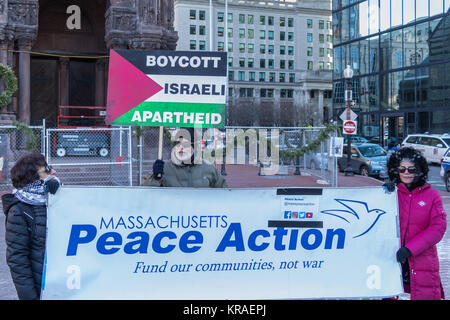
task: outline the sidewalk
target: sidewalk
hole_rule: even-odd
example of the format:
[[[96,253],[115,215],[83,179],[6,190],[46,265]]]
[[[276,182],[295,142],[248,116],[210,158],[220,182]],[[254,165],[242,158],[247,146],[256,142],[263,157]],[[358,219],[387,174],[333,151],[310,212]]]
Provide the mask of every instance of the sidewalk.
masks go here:
[[[297,175],[291,170],[288,175],[281,176],[258,176],[259,168],[254,166],[244,165],[227,165],[226,168],[227,175],[225,177],[230,188],[241,188],[294,187],[330,187],[330,184],[322,184],[325,182],[319,177],[302,172],[303,175]],[[448,229],[441,242],[437,245],[440,262],[441,277],[447,301],[450,300],[450,231]],[[17,297],[5,259],[5,241],[0,241],[0,300],[8,300],[17,299]],[[339,173],[338,178],[338,187],[354,187],[381,186],[382,182],[373,178],[356,175],[349,177]],[[450,193],[445,192],[441,192],[444,204],[444,208],[447,213],[447,217],[448,225],[450,225]],[[0,211],[0,238],[4,240],[4,220],[5,216]],[[400,299],[409,299],[408,295],[400,295]],[[220,166],[217,166],[220,172]]]

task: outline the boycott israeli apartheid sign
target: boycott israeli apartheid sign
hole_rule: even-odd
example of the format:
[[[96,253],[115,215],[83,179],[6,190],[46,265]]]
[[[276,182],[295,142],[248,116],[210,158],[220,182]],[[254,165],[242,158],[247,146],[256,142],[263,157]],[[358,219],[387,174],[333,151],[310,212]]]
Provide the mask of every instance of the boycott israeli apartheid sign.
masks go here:
[[[226,52],[163,51],[118,50],[110,50],[106,123],[122,125],[189,127],[223,127],[226,96],[227,77]]]
[[[388,194],[380,187],[357,188],[215,189],[97,187],[93,188],[63,186],[55,196],[50,196],[48,211],[48,230],[42,299],[281,299],[379,297],[393,296],[402,292],[401,273],[395,254],[399,246],[397,206],[396,192]]]

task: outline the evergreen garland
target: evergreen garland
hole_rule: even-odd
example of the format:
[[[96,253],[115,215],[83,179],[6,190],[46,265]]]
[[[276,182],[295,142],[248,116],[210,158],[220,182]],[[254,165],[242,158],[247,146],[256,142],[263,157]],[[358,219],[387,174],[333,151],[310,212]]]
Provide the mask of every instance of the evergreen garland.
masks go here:
[[[8,66],[1,64],[0,65],[0,78],[2,78],[5,84],[5,90],[0,96],[0,108],[9,104],[14,93],[17,91],[18,87],[17,78],[14,73]]]
[[[17,130],[23,130],[27,138],[26,141],[25,149],[29,152],[38,151],[37,138],[32,129],[27,125],[26,124],[19,121],[17,121],[13,123],[14,127],[15,125]]]

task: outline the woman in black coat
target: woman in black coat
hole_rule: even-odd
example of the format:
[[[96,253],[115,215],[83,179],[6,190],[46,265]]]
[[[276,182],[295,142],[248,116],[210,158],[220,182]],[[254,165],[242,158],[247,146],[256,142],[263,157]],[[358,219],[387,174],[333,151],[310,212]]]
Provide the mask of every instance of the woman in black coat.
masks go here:
[[[40,299],[41,283],[45,252],[46,225],[48,192],[55,194],[60,184],[59,179],[54,176],[55,171],[48,167],[45,157],[37,152],[23,156],[11,170],[11,178],[14,189],[13,194],[6,194],[2,196],[3,210],[6,216],[6,230],[5,235],[7,247],[6,252],[7,261],[19,299]]]

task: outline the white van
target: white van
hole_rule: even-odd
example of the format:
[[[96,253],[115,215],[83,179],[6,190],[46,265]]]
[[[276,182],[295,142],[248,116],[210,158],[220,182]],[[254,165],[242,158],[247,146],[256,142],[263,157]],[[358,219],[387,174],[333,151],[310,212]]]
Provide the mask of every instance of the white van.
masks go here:
[[[409,147],[413,148],[422,152],[428,163],[435,163],[439,164],[444,155],[446,151],[450,146],[450,135],[446,134],[442,135],[428,134],[412,134],[407,136],[404,140],[401,145],[403,147]]]

